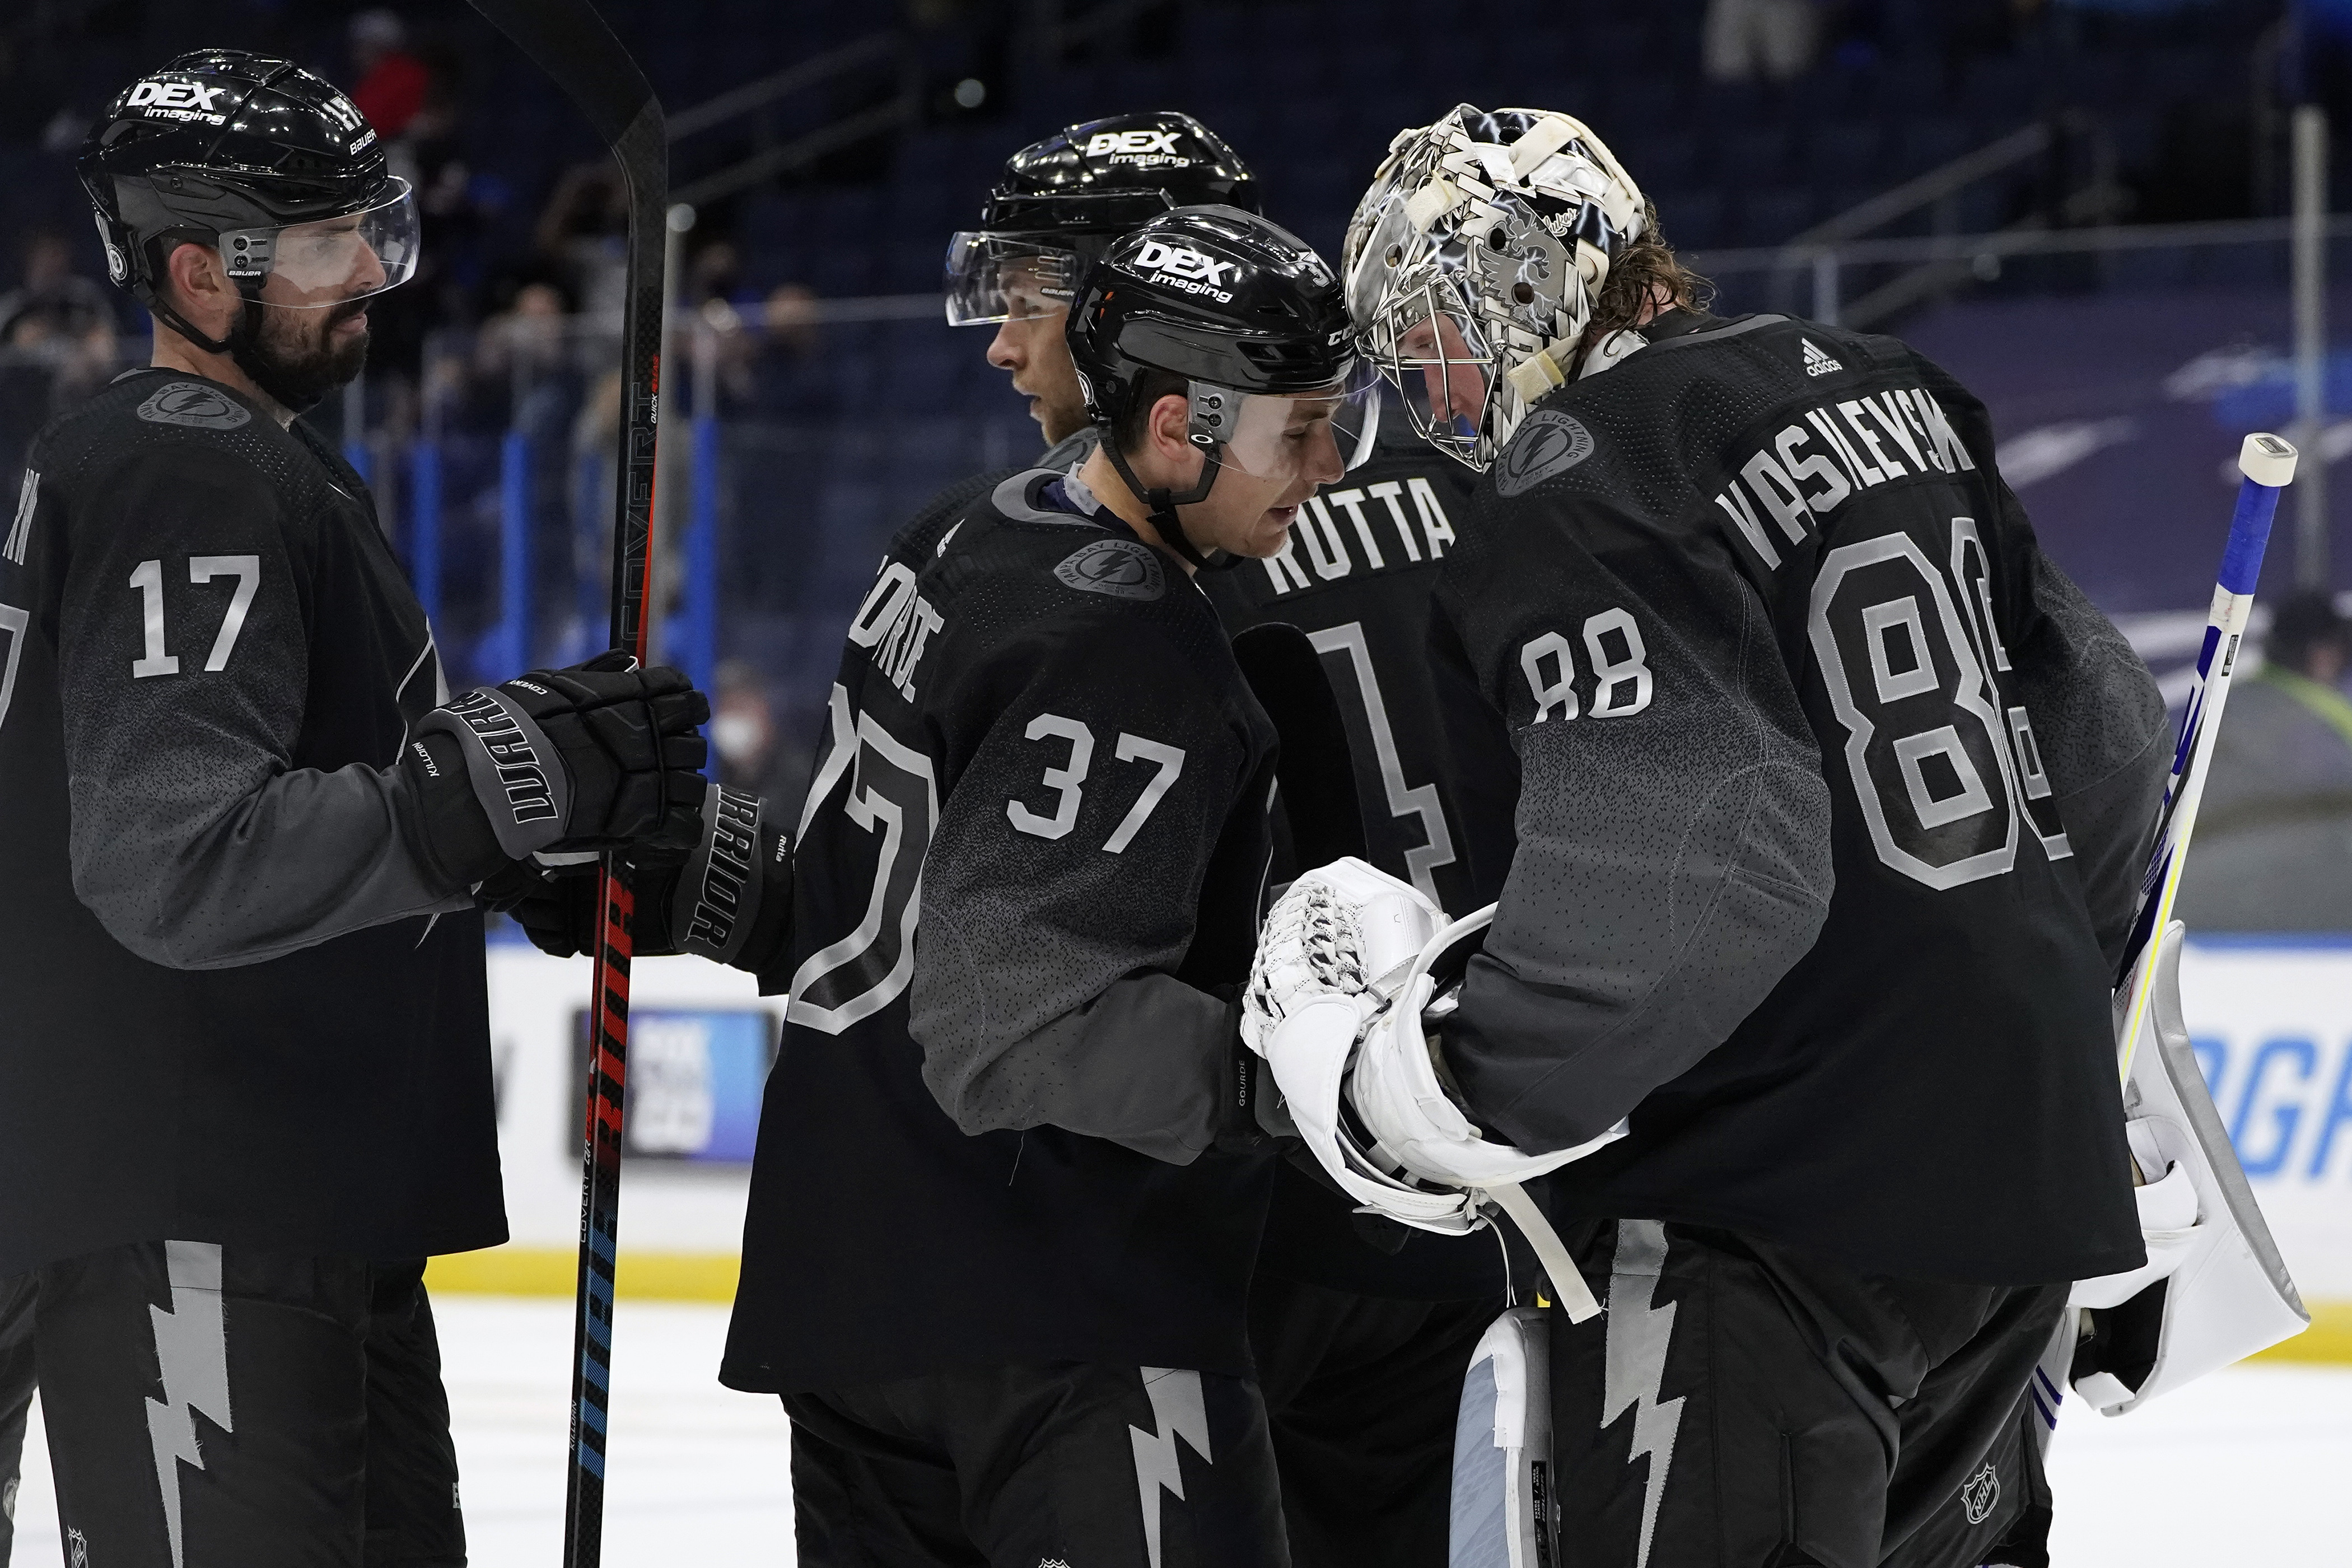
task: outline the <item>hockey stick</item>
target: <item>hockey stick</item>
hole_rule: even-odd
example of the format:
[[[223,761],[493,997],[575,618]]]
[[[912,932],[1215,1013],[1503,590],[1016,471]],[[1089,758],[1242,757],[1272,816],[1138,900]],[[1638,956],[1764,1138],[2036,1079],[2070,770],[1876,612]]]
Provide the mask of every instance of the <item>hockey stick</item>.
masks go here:
[[[2156,983],[2158,964],[2139,961],[2169,921],[2241,642],[2248,621],[2279,494],[2292,481],[2297,459],[2296,448],[2274,435],[2258,433],[2245,437],[2239,462],[2243,474],[2231,526],[2157,826],[2156,839],[2130,937],[2115,984],[2119,990],[2128,987],[2128,1000],[2119,1016],[2119,1064],[2122,1079],[2129,1081],[2136,1047]]]
[[[667,155],[664,112],[646,79],[588,0],[471,0],[476,8],[557,82],[586,116],[620,166],[628,205],[629,234],[622,353],[623,407],[616,477],[610,646],[646,661],[667,191]],[[600,1563],[632,944],[633,894],[620,857],[608,854],[599,874],[601,931],[593,969],[592,1041],[586,1096],[572,1421],[572,1463],[567,1491],[564,1561],[568,1568],[594,1568]]]

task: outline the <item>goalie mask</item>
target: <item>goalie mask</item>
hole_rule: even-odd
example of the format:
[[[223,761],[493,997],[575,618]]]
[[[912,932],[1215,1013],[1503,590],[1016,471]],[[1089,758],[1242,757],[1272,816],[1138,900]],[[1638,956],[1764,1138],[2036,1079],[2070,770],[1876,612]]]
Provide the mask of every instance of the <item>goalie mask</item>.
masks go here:
[[[1144,501],[1163,541],[1198,564],[1210,564],[1187,542],[1172,509],[1203,500],[1226,463],[1262,479],[1292,479],[1332,447],[1345,468],[1369,457],[1376,437],[1377,376],[1355,353],[1338,281],[1324,260],[1304,242],[1265,218],[1231,206],[1180,207],[1124,237],[1090,268],[1065,332],[1093,422],[1106,432],[1103,447],[1129,488]],[[1158,386],[1165,386],[1179,377],[1188,399],[1187,439],[1204,458],[1198,482],[1182,494],[1140,483],[1112,435]]]
[[[1227,144],[1187,113],[1160,111],[1105,119],[1069,127],[1013,154],[983,207],[979,229],[956,233],[948,248],[945,284],[947,320],[953,325],[985,324],[1049,314],[1068,308],[1084,270],[1114,239],[1179,206],[1214,204],[1259,212],[1254,175]]]
[[[418,259],[418,213],[407,182],[391,174],[375,132],[342,92],[289,61],[223,48],[180,55],[120,93],[89,133],[76,169],[91,201],[112,278],[175,331],[213,353],[232,352],[231,340],[214,340],[192,328],[157,291],[172,248],[182,242],[217,247],[228,277],[247,300],[286,309],[324,309],[378,293],[408,279]]]
[[[1479,471],[1488,467],[1533,403],[1565,381],[1611,265],[1643,229],[1644,198],[1605,145],[1578,120],[1556,112],[1512,109],[1486,113],[1465,104],[1432,126],[1400,133],[1351,221],[1341,255],[1349,310],[1367,355],[1396,386],[1417,431],[1437,447]]]

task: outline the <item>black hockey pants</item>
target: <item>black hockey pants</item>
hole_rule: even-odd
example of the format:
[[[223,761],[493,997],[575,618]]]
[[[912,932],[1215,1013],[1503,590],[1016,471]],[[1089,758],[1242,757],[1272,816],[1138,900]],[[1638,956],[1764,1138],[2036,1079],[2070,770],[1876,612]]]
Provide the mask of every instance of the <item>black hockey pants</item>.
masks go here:
[[[206,1243],[151,1242],[106,1249],[39,1268],[33,1342],[68,1560],[116,1568],[450,1568],[466,1563],[454,1452],[422,1262],[378,1264]]]
[[[0,1568],[7,1568],[12,1554],[15,1519],[20,1482],[23,1442],[36,1384],[33,1336],[33,1312],[37,1276],[28,1274],[0,1281]]]
[[[1277,1488],[1263,1406],[1255,1385],[1235,1377],[1186,1371],[1076,1363],[1016,1363],[782,1397],[793,1424],[792,1463],[799,1564],[812,1568],[1288,1568]]]
[[[1721,1231],[1627,1219],[1578,1226],[1566,1237],[1605,1312],[1580,1325],[1549,1312],[1554,1452],[1561,1546],[1570,1561],[1650,1568],[1971,1568],[1982,1563],[2037,1563],[2049,1511],[2031,1444],[2021,1443],[2021,1401],[2065,1300],[2067,1286],[1998,1287],[1934,1283],[1867,1274]]]
[[[1442,1568],[1447,1560],[1453,1447],[1465,1373],[1478,1340],[1507,1306],[1503,1297],[1438,1302],[1391,1300],[1297,1282],[1262,1271],[1253,1280],[1250,1305],[1251,1343],[1268,1414],[1294,1568]]]

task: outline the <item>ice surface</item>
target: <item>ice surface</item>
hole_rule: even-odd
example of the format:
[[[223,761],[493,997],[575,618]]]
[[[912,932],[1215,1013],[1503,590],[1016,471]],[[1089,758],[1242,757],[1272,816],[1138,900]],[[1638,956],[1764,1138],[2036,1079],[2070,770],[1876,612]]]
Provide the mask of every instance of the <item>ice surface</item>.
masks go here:
[[[2341,1504],[2346,1476],[2352,1475],[2352,1369],[2263,1364],[2220,1373],[2121,1419],[2105,1420],[2070,1400],[2051,1464],[2059,1512],[2053,1555],[2058,1568],[2210,1568],[2218,1563],[2314,1564],[2352,1561],[2352,1531]],[[616,1568],[666,1568],[681,1561],[787,1568],[792,1564],[786,1423],[774,1401],[725,1391],[713,1381],[726,1323],[723,1308],[623,1301],[616,1327],[606,1561]],[[568,1302],[445,1295],[436,1301],[461,1465],[472,1562],[480,1568],[559,1568],[571,1334]],[[47,1568],[60,1560],[47,1466],[36,1419],[19,1505],[16,1568]]]

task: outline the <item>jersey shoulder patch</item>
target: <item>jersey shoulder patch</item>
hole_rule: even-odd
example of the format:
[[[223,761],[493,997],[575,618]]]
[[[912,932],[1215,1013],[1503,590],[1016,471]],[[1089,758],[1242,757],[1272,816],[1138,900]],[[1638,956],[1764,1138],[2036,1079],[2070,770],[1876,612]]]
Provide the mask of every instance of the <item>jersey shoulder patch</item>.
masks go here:
[[[1054,575],[1066,585],[1075,590],[1139,601],[1156,601],[1165,594],[1167,576],[1155,551],[1137,542],[1116,539],[1099,539],[1086,543],[1062,560],[1054,569]]]
[[[253,418],[250,411],[213,387],[193,381],[172,381],[160,387],[137,406],[137,417],[147,422],[203,429],[229,430],[244,426]]]
[[[1495,472],[1496,492],[1506,498],[1519,496],[1540,483],[1583,462],[1595,449],[1595,441],[1585,425],[1571,415],[1556,410],[1538,409],[1525,419],[1497,458]]]

